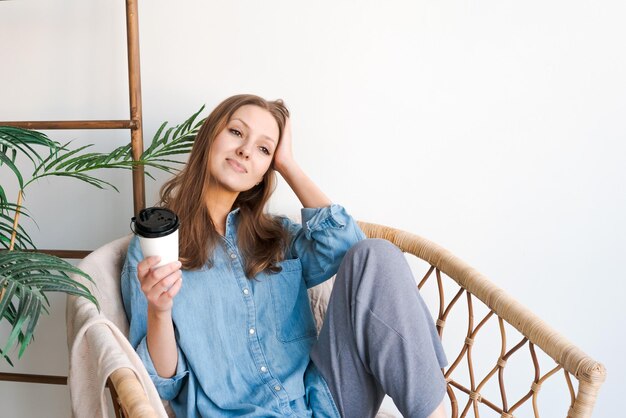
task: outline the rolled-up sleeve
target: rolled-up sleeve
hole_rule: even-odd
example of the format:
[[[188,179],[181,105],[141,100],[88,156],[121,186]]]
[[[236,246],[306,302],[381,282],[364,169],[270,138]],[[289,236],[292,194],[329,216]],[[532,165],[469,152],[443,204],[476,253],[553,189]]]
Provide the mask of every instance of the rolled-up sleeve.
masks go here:
[[[121,289],[123,302],[129,325],[129,332],[128,339],[137,352],[162,399],[171,400],[177,396],[185,382],[185,378],[189,373],[185,356],[177,345],[178,356],[176,374],[170,378],[160,377],[157,373],[149,353],[146,341],[147,325],[147,302],[145,296],[141,290],[136,270],[136,266],[142,257],[136,237],[132,238],[121,276]]]
[[[177,396],[181,389],[189,372],[187,366],[184,356],[180,349],[177,346],[178,356],[178,361],[175,375],[169,378],[164,378],[158,375],[148,351],[147,342],[144,336],[136,348],[136,350],[157,390],[161,399],[168,400],[172,400]]]
[[[341,205],[333,204],[327,207],[319,208],[305,208],[301,209],[302,225],[285,220],[292,236],[290,248],[290,258],[300,258],[303,270],[303,277],[308,288],[318,285],[331,277],[336,273],[345,254],[355,243],[366,237],[354,220]]]

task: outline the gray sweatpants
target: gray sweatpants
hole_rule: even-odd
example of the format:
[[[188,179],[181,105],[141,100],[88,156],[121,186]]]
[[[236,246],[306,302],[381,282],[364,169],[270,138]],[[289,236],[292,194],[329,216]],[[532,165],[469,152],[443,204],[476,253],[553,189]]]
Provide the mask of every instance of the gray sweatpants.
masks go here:
[[[317,341],[311,352],[311,358],[327,383],[343,418],[365,418],[375,416],[386,393],[390,396],[404,417],[419,418],[428,417],[441,402],[446,390],[446,384],[441,371],[447,361],[431,316],[417,289],[411,270],[402,252],[387,240],[369,239],[357,243],[346,255],[339,269],[330,299],[324,323]]]

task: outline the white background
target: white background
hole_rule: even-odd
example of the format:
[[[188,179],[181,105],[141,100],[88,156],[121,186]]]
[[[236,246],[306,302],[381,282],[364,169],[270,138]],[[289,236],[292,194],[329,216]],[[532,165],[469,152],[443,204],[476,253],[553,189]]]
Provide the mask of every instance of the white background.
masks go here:
[[[145,143],[149,143],[161,122],[180,123],[205,103],[210,109],[229,95],[245,92],[284,99],[292,111],[296,157],[332,200],[345,205],[357,219],[399,227],[438,242],[482,272],[608,368],[608,379],[600,392],[595,416],[613,416],[621,409],[626,370],[624,356],[624,261],[626,253],[626,46],[626,3],[619,1],[326,1],[237,1],[223,2],[150,0],[139,5]],[[124,2],[107,0],[0,1],[0,120],[127,119],[128,115]],[[72,181],[57,178],[30,187],[25,202],[40,229],[24,221],[39,248],[92,249],[127,233],[132,210],[130,174],[104,173],[121,191],[98,191]],[[63,297],[54,297],[51,317],[42,319],[33,345],[14,370],[45,374],[67,374]],[[67,416],[69,411],[66,388],[1,382],[2,416]],[[50,137],[78,145],[95,142],[94,150],[107,151],[130,141],[127,131],[48,131]],[[275,213],[298,214],[298,202],[282,182],[270,206]],[[163,175],[155,183],[147,179],[148,205],[154,203]],[[3,186],[9,171],[0,167]],[[9,199],[17,192],[8,187]]]

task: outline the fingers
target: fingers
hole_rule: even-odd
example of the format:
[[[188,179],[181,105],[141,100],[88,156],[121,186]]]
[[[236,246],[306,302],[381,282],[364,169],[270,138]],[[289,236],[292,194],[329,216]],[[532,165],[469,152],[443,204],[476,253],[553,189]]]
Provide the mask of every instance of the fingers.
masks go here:
[[[172,273],[179,270],[181,266],[180,261],[176,261],[160,267],[156,267],[161,258],[157,257],[149,257],[138,264],[137,269],[138,278],[141,284],[142,290],[145,294],[147,292],[161,280]]]
[[[172,309],[174,298],[182,286],[182,273],[179,271],[168,276],[158,283],[146,294],[146,298],[149,304],[157,311],[167,311]]]
[[[180,269],[181,265],[179,261],[173,262],[161,267],[154,268],[159,261],[159,257],[148,257],[137,265],[137,272],[142,291],[146,297],[148,303],[152,305],[158,310],[162,310],[171,309],[173,299],[180,289],[182,285],[182,273]]]
[[[161,298],[165,298],[166,300],[170,300],[174,298],[182,286],[182,280],[183,282],[182,276],[177,280],[164,292],[158,297]]]
[[[146,295],[149,301],[151,301],[156,308],[163,310],[172,308],[172,300],[176,295],[182,286],[182,273],[179,271],[168,276],[152,288],[150,292]]]
[[[150,256],[141,261],[137,266],[137,272],[140,279],[140,280],[147,274],[148,274],[151,268],[156,266],[160,261],[160,257],[156,256]]]
[[[178,280],[182,279],[182,274],[180,270],[171,273],[155,283],[152,287],[148,288],[146,285],[146,290],[143,290],[146,296],[154,298],[159,296],[163,293],[167,292]]]
[[[285,124],[282,137],[284,138],[286,137],[290,139],[292,134],[291,130],[292,132],[291,122],[290,118],[287,118]]]

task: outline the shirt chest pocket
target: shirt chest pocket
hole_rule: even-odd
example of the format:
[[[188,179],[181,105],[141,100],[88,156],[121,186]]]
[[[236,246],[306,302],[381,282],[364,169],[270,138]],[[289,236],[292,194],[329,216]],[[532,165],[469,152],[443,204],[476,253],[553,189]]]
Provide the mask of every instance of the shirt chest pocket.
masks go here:
[[[277,339],[282,342],[290,342],[317,336],[316,328],[310,305],[306,286],[302,277],[302,267],[299,259],[281,261],[282,272],[270,276],[270,287]]]

